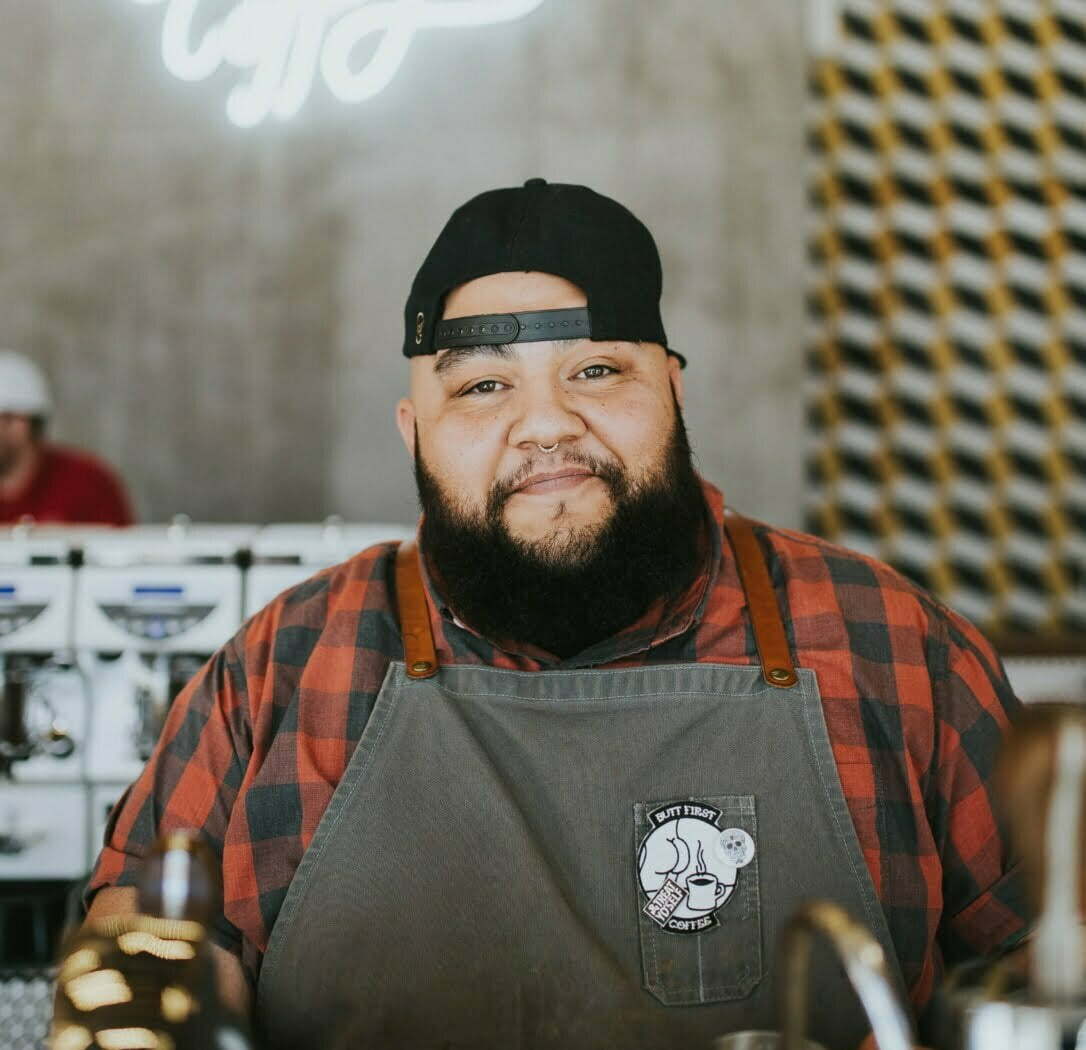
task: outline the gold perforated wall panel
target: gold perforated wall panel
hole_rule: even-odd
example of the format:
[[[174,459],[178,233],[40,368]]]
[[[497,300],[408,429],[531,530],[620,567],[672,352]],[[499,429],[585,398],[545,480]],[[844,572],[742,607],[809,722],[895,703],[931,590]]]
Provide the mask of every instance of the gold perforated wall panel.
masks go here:
[[[810,143],[811,171],[808,523],[812,531],[879,556],[913,577],[996,636],[1080,638],[1086,650],[1086,92],[1086,0],[1039,2],[841,0],[834,36],[812,66]]]

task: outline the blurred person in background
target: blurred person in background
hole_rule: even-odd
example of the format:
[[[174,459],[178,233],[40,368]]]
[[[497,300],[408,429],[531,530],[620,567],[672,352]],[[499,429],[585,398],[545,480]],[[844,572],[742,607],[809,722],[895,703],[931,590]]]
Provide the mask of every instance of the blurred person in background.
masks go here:
[[[31,519],[38,524],[99,524],[121,526],[131,525],[133,517],[126,491],[116,475],[103,463],[87,453],[54,444],[46,439],[46,430],[54,408],[48,384],[42,370],[25,355],[0,350],[0,523],[15,523]]]

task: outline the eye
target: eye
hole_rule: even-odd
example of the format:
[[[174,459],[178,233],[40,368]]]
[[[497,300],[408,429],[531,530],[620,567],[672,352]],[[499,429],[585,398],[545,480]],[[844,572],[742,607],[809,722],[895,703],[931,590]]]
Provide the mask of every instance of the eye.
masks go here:
[[[486,379],[478,382],[462,390],[459,396],[482,395],[494,393],[505,386],[500,381],[492,379]]]
[[[585,367],[576,375],[587,379],[594,379],[603,378],[609,375],[618,374],[618,369],[608,365],[600,364],[593,364]]]

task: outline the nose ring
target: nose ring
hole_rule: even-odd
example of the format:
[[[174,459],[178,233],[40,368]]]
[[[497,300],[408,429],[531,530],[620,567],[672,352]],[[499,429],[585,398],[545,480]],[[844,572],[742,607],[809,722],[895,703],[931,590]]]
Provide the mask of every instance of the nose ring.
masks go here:
[[[549,454],[555,452],[558,448],[560,443],[556,442],[555,444],[546,447],[541,444],[537,443],[537,446],[542,453]]]

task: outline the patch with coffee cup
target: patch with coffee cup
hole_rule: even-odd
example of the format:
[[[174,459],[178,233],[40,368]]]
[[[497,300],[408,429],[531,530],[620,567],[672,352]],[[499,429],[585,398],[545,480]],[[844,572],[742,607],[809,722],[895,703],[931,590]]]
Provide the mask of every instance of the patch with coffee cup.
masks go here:
[[[754,858],[756,849],[753,837],[741,827],[721,828],[723,811],[707,803],[695,800],[684,800],[658,806],[648,813],[650,830],[641,843],[638,852],[638,877],[640,889],[646,901],[643,911],[657,925],[670,933],[699,934],[720,924],[716,914],[733,896],[741,872]]]

